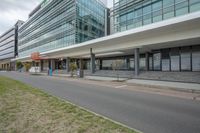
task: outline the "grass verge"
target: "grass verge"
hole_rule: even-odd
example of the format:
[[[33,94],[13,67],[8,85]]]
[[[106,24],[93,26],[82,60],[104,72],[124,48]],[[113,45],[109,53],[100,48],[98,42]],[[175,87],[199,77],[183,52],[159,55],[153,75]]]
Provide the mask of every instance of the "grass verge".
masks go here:
[[[47,93],[40,91],[39,89],[33,88],[20,82],[4,77],[0,77],[0,133],[8,132],[21,133],[25,132],[34,133],[56,132],[63,133],[61,132],[70,133],[137,133],[132,130],[112,122],[108,120],[86,111],[78,107],[47,94]]]

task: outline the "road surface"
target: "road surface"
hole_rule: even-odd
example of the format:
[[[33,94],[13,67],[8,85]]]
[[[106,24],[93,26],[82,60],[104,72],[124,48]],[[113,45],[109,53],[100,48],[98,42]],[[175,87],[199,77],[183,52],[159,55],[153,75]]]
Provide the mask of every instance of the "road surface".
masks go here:
[[[90,84],[58,78],[53,78],[45,76],[33,76],[11,72],[0,72],[0,74],[23,82],[33,86],[39,88],[48,93],[71,102],[77,105],[81,106],[99,114],[103,115],[109,118],[122,123],[126,125],[139,130],[145,133],[200,133],[200,102],[191,100],[167,96],[161,96],[161,95],[122,89],[121,88]],[[105,82],[101,82],[102,85]]]

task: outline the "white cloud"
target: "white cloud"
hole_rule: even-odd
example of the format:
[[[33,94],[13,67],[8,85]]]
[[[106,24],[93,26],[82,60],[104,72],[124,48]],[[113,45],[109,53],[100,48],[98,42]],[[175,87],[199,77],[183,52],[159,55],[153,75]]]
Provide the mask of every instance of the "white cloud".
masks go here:
[[[42,1],[40,0],[1,0],[0,7],[0,35],[7,31],[8,29],[12,28],[17,21],[18,20],[27,20],[28,16],[28,14]]]
[[[113,7],[113,0],[107,0],[107,4],[109,8],[112,7]]]

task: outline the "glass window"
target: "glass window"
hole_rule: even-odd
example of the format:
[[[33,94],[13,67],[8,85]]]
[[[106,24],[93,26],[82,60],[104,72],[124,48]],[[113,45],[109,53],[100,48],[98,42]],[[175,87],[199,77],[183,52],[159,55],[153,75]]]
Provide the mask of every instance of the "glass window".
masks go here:
[[[170,60],[169,49],[164,49],[166,50],[162,50],[162,71],[170,71]]]
[[[123,70],[127,69],[127,67],[126,60],[124,59],[110,59],[108,60],[103,60],[102,63],[102,69],[105,70],[111,70],[115,67],[117,69]]]
[[[135,12],[129,12],[127,15],[127,20],[129,20],[133,19],[134,13]]]
[[[140,65],[140,70],[145,70],[146,66],[146,58],[140,58],[140,63],[139,61]]]
[[[152,14],[151,9],[151,5],[148,5],[144,7],[143,10],[143,23],[144,25],[152,23],[151,22]]]
[[[121,26],[121,31],[125,31],[126,29],[126,25],[124,24],[122,25]]]
[[[131,29],[135,27],[135,26],[132,20],[129,20],[127,27],[127,29]]]
[[[182,48],[181,49],[181,70],[184,71],[191,71],[191,56],[190,47],[184,47]]]
[[[157,22],[162,20],[162,1],[157,1],[159,2],[155,2],[152,6],[153,14],[153,22]]]
[[[120,15],[120,22],[122,23],[126,21],[126,15],[122,15],[121,17]]]
[[[164,0],[163,3],[163,18],[166,19],[174,17],[174,0]]]
[[[188,1],[182,0],[175,0],[176,4],[175,2],[176,5],[175,6],[176,16],[178,16],[182,15],[187,14],[189,10],[188,7]]]
[[[112,60],[103,60],[102,63],[102,69],[105,70],[112,70]]]
[[[142,25],[142,8],[135,10],[135,21],[134,19],[135,27],[143,26]]]
[[[200,46],[193,46],[192,49],[192,67],[193,71],[200,71]]]
[[[171,61],[171,71],[180,71],[180,59],[179,48],[174,48],[172,49],[171,50],[171,57],[170,55]]]
[[[199,11],[200,9],[200,0],[190,0],[190,12]]]
[[[135,65],[134,58],[130,58],[130,69],[134,69],[135,67]]]
[[[152,71],[153,69],[153,57],[151,55],[149,58],[149,70]]]
[[[154,53],[153,56],[153,67],[155,71],[159,71],[161,68],[161,53]]]

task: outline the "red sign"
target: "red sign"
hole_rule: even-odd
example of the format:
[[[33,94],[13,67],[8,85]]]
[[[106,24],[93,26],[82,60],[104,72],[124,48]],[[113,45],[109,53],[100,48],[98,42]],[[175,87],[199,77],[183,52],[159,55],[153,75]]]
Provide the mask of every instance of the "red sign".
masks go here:
[[[40,53],[38,52],[33,53],[31,55],[31,59],[34,60],[41,60],[40,55]]]

